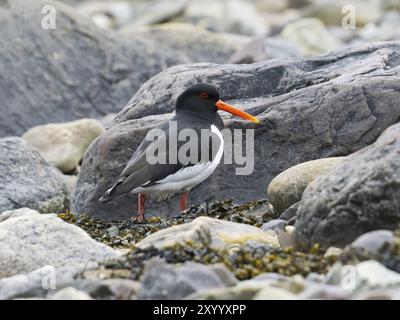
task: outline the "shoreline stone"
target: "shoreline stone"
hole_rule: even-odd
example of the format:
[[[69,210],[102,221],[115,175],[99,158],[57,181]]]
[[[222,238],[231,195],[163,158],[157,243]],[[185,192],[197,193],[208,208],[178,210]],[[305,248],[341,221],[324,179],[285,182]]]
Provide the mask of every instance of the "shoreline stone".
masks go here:
[[[382,229],[395,230],[400,226],[400,164],[399,160],[400,144],[400,124],[398,123],[386,129],[374,143],[350,155],[340,164],[336,166],[329,172],[313,181],[304,192],[297,211],[295,241],[299,247],[309,247],[317,243],[324,247],[334,246],[343,247],[349,244],[359,236],[369,231]]]
[[[0,164],[1,168],[0,179],[0,212],[26,207],[37,210],[42,213],[60,212],[68,208],[70,199],[64,179],[60,172],[45,161],[38,151],[21,138],[16,137],[0,138]]]
[[[31,145],[36,148],[46,161],[59,169],[64,173],[67,173],[77,169],[87,148],[93,140],[104,132],[104,128],[97,120],[91,119],[82,119],[71,122],[51,124],[44,125],[35,127],[27,131],[22,137],[25,140]]]
[[[152,247],[161,248],[172,247],[177,244],[181,244],[190,243],[196,245],[205,245],[211,248],[220,249],[232,245],[242,245],[250,241],[269,245],[273,247],[278,247],[279,243],[276,235],[264,232],[258,228],[248,225],[219,220],[206,217],[199,217],[191,222],[159,231],[147,237],[138,243],[136,246],[141,249]]]
[[[326,158],[309,161],[293,166],[279,174],[272,180],[267,189],[267,196],[274,208],[278,213],[282,213],[291,206],[301,200],[302,194],[308,185],[319,176],[324,174],[330,170],[336,165],[342,162],[346,157],[334,157],[332,158]]]
[[[70,267],[86,267],[95,266],[99,263],[118,258],[119,254],[111,248],[90,238],[88,234],[78,227],[67,223],[52,214],[40,214],[36,211],[25,208],[16,210],[3,212],[0,216],[0,235],[2,244],[0,248],[0,273],[7,276],[17,275],[16,274],[29,272],[48,265],[53,268]]]

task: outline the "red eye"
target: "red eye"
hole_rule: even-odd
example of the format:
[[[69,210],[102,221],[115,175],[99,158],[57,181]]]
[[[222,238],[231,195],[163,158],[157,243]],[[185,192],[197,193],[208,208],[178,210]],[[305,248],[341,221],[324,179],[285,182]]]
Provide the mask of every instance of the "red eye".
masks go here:
[[[200,98],[203,99],[207,99],[209,96],[207,92],[203,92],[200,94]]]

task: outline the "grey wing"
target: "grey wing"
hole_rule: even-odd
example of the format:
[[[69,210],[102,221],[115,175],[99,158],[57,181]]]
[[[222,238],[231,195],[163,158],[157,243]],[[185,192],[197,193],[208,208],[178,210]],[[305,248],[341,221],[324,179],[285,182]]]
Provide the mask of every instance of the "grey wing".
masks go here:
[[[135,151],[133,154],[128,163],[122,172],[120,176],[120,178],[130,174],[130,172],[134,171],[137,164],[137,163],[141,161],[146,154],[146,151],[152,144],[153,146],[155,141],[144,139],[140,144]],[[164,135],[166,135],[168,128],[168,126],[169,122],[165,122],[167,123],[162,124],[158,129],[164,132]]]
[[[167,159],[167,148],[159,148],[160,145],[167,146],[168,137],[165,130],[161,127],[159,128],[165,132],[166,133],[155,141],[149,141],[145,139],[141,143],[122,172],[117,182],[108,190],[107,190],[99,200],[104,202],[112,199],[113,196],[120,194],[128,193],[133,190],[144,185],[149,186],[164,178],[169,175],[174,173],[183,167],[183,165],[179,163],[174,164],[164,163],[159,163],[151,164],[148,160],[148,155],[154,155],[157,148],[157,156],[161,159]]]

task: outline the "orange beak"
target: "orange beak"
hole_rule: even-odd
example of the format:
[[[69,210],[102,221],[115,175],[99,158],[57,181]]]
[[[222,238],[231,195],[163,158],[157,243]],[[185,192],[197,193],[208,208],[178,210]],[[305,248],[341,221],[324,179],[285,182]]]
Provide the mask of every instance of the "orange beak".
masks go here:
[[[252,122],[259,123],[259,120],[255,117],[230,105],[220,100],[215,103],[218,110],[221,110],[240,117],[246,120],[248,120]]]

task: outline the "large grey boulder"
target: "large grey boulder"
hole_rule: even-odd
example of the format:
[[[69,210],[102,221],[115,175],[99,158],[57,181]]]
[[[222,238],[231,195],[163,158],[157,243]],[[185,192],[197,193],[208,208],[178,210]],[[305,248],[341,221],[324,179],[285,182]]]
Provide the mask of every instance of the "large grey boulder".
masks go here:
[[[82,271],[82,267],[67,267],[57,268],[47,265],[28,273],[17,274],[3,279],[0,273],[0,300],[20,298],[37,297],[45,297],[49,291],[50,292],[58,288],[60,284],[72,282],[77,275]]]
[[[343,247],[362,234],[372,230],[386,229],[393,230],[399,227],[400,223],[400,124],[395,124],[386,130],[375,143],[351,155],[328,173],[320,177],[310,184],[304,192],[297,214],[295,238],[298,245],[302,247],[308,247],[319,242],[323,247],[334,246]],[[396,102],[398,109],[400,103]]]
[[[341,162],[346,157],[333,157],[331,158],[317,159],[296,165],[284,171],[274,178],[269,185],[267,191],[267,195],[276,212],[281,213],[300,200],[304,191],[309,184],[318,177],[329,171],[333,167]]]
[[[258,38],[252,41],[247,43],[238,50],[229,58],[228,63],[233,63],[237,64],[246,63],[252,63],[259,62],[275,58],[281,58],[298,57],[302,56],[300,50],[293,44],[280,38],[266,37],[268,38]]]
[[[214,249],[220,249],[227,248],[233,245],[240,246],[244,246],[249,242],[257,243],[274,247],[279,247],[278,237],[273,233],[265,232],[254,226],[246,224],[227,221],[205,217],[199,217],[192,221],[192,222],[170,227],[153,233],[136,244],[137,248],[144,249],[152,247],[163,249],[173,247],[177,245],[185,245],[189,243],[199,246],[203,246]]]
[[[325,24],[341,26],[343,22],[346,27],[349,23],[349,16],[351,19],[351,14],[355,13],[356,17],[354,20],[355,24],[360,27],[375,21],[381,17],[384,12],[384,8],[391,0],[387,1],[365,0],[338,0],[334,1],[328,0],[313,0],[310,5],[311,6],[306,7],[303,14],[306,16],[321,19]]]
[[[138,282],[123,278],[103,279],[100,274],[95,278],[82,278],[83,273],[85,275],[96,271],[92,270],[87,270],[85,266],[66,267],[56,268],[48,265],[28,273],[19,274],[4,278],[0,278],[0,300],[11,299],[43,299],[47,298],[54,299],[54,295],[62,292],[68,288],[74,288],[79,291],[87,294],[95,299],[130,299],[137,292],[140,287],[140,283]]]
[[[384,265],[374,260],[366,260],[368,261],[363,261],[357,264],[350,270],[348,265],[343,265],[339,262],[334,265],[329,271],[325,278],[324,282],[331,285],[340,285],[344,289],[349,289],[356,293],[368,291],[376,289],[391,288],[398,288],[400,285],[400,273],[395,272],[386,268]]]
[[[75,8],[80,12],[90,17],[95,24],[104,29],[117,28],[125,28],[132,29],[147,25],[162,24],[180,15],[186,6],[187,0],[143,0],[135,1],[125,0],[121,1],[109,0],[95,0],[83,1],[77,0],[82,2]]]
[[[131,6],[135,14],[127,25],[128,28],[132,28],[137,27],[157,24],[161,24],[174,18],[181,14],[183,12],[188,1],[186,0],[147,0],[143,1],[130,1],[128,2]]]
[[[315,18],[309,18],[305,19],[302,19],[288,24],[282,31],[280,35],[282,38],[296,45],[304,56],[311,56],[329,52],[343,46],[343,43],[328,31],[325,27],[322,21]]]
[[[251,38],[249,37],[225,33],[215,33],[193,25],[182,23],[167,23],[159,25],[142,27],[141,28],[135,27],[134,28],[128,27],[121,29],[120,34],[127,38],[128,43],[130,39],[141,38],[145,38],[156,42],[160,50],[176,51],[187,56],[192,63],[201,62],[226,63],[231,55],[242,47],[246,47]]]
[[[396,244],[396,239],[392,231],[386,230],[375,230],[366,233],[362,235],[357,238],[348,246],[347,250],[352,251],[360,251],[364,253],[373,255],[377,256],[382,253],[385,249],[390,248],[392,249]]]
[[[369,24],[359,31],[359,34],[364,41],[371,41],[394,40],[400,40],[400,29],[399,31],[400,11],[389,11],[384,14],[376,23],[371,23]]]
[[[0,95],[2,99],[2,111],[0,115],[0,137],[12,135],[20,135],[30,128],[45,123],[68,121],[86,117],[100,117],[111,112],[117,112],[147,79],[170,66],[190,61],[184,56],[180,56],[178,52],[160,51],[155,42],[142,38],[133,39],[128,43],[115,33],[99,29],[91,23],[89,17],[82,16],[75,10],[61,3],[45,0],[4,0],[0,6],[0,20],[2,27],[0,42]],[[54,6],[56,13],[56,30],[41,28],[43,21],[45,26]]]
[[[87,267],[96,266],[97,263],[118,258],[119,256],[117,252],[111,248],[92,239],[85,231],[74,225],[65,222],[53,214],[40,214],[36,211],[26,208],[22,208],[17,210],[3,212],[0,216],[0,274],[7,276],[28,272],[47,266],[54,268],[67,267]]]
[[[147,262],[145,268],[141,281],[141,287],[138,293],[138,299],[182,299],[189,295],[202,290],[213,288],[222,288],[235,285],[237,281],[234,275],[223,264],[205,265],[189,261],[180,266],[165,263],[165,261],[157,258],[153,258]]]
[[[14,137],[0,139],[0,213],[4,211],[27,207],[37,210],[42,213],[57,212],[61,211],[69,207],[69,201],[68,192],[61,173],[45,161],[38,151],[26,143],[23,139]]]
[[[35,147],[46,160],[48,162],[56,167],[65,173],[67,173],[77,169],[86,149],[95,138],[104,132],[104,127],[99,121],[92,119],[81,119],[75,121],[64,123],[47,124],[35,127],[27,131],[22,137],[25,140],[31,145]]]
[[[67,287],[59,291],[50,297],[51,300],[93,300],[89,294],[85,292],[81,291],[78,290],[72,287]]]
[[[198,64],[173,67],[147,81],[116,118],[113,125],[89,147],[84,158],[73,202],[74,212],[94,215],[108,219],[128,218],[136,214],[136,197],[125,196],[103,204],[97,200],[116,180],[134,151],[144,137],[147,131],[170,118],[167,113],[173,111],[175,99],[185,88],[200,81],[211,83],[219,88],[222,98],[258,117],[262,121],[259,125],[225,117],[228,128],[255,128],[254,168],[253,174],[238,176],[235,171],[237,165],[221,164],[210,178],[191,192],[190,204],[198,204],[209,199],[235,198],[239,202],[263,198],[266,185],[279,173],[296,164],[310,160],[336,156],[347,155],[372,143],[384,129],[398,121],[400,114],[400,84],[398,80],[400,57],[400,42],[372,44],[349,48],[326,55],[308,59],[297,58],[271,61],[248,65],[230,65]],[[177,212],[177,197],[170,201],[152,205],[149,202],[148,212],[160,215]]]
[[[189,1],[185,9],[183,16],[181,20],[206,27],[206,28],[215,32],[227,32],[248,35],[264,35],[268,30],[267,25],[262,16],[257,10],[254,3],[251,1],[237,0],[222,0],[218,1],[212,0],[203,0],[201,1]]]

